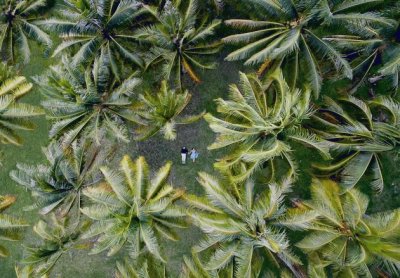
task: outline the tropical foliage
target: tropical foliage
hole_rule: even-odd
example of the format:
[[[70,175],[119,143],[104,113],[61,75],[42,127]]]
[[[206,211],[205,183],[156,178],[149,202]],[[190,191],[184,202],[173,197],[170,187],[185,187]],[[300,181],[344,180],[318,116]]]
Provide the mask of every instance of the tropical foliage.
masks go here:
[[[400,47],[398,35],[399,21],[389,24],[385,24],[379,27],[378,29],[367,36],[362,34],[355,36],[334,36],[327,39],[332,42],[345,51],[352,51],[356,50],[355,58],[351,62],[356,77],[352,92],[356,92],[360,85],[367,83],[375,84],[378,81],[386,77],[390,80],[393,87],[397,89],[399,85],[399,77],[400,57],[398,54]],[[387,17],[397,19],[399,15],[399,2],[389,0],[388,3],[390,8],[384,9],[382,14]],[[379,4],[380,1],[370,1],[375,2]]]
[[[400,216],[398,191],[400,126],[399,82],[400,56],[400,2],[395,0],[79,0],[0,0],[0,56],[5,64],[0,66],[0,142],[2,163],[0,194],[0,238],[1,276],[9,277],[15,268],[16,277],[81,276],[215,278],[249,278],[400,277]],[[180,159],[179,148],[189,143],[202,154],[197,160],[181,166],[171,163]],[[36,103],[43,105],[47,118],[40,119],[37,131],[17,153],[16,147],[34,126],[34,117],[43,113]],[[9,212],[26,220],[3,213],[17,199],[7,193],[19,194],[19,201]],[[21,240],[26,229],[23,245],[6,242]],[[53,50],[50,37],[58,44]],[[15,64],[18,71],[6,66]]]
[[[254,171],[261,167],[269,166],[271,175],[274,176],[277,160],[284,160],[289,166],[288,177],[293,176],[298,168],[291,154],[291,142],[298,142],[315,148],[326,158],[330,158],[329,151],[329,144],[301,125],[302,121],[309,118],[313,112],[310,106],[310,90],[301,91],[297,89],[291,90],[284,79],[281,71],[277,70],[264,81],[260,81],[255,75],[240,74],[240,85],[231,85],[229,100],[217,99],[218,111],[223,117],[218,118],[208,113],[204,118],[209,122],[211,130],[218,134],[216,141],[208,149],[217,149],[231,146],[235,149],[214,165],[218,168],[224,170],[245,167],[246,171],[235,177],[236,181],[242,181],[249,177]]]
[[[335,145],[339,154],[339,160],[329,165],[314,165],[321,175],[331,175],[339,173],[340,183],[344,190],[350,189],[356,185],[368,170],[372,173],[371,187],[376,191],[381,192],[384,186],[384,181],[382,168],[381,155],[388,152],[395,150],[399,143],[400,138],[399,125],[400,124],[399,103],[388,97],[380,97],[367,102],[361,100],[354,97],[349,96],[335,100],[326,97],[326,107],[323,107],[318,115],[314,115],[313,119],[324,126],[322,135]]]
[[[70,220],[66,218],[57,219],[54,214],[51,214],[47,221],[41,220],[33,227],[34,232],[41,238],[42,242],[39,244],[25,247],[25,254],[21,264],[27,266],[20,272],[39,277],[48,273],[55,265],[60,258],[72,249],[78,249],[82,247],[79,244],[80,229],[76,229],[76,225],[70,226],[68,222]]]
[[[192,80],[197,83],[202,82],[196,69],[210,69],[214,68],[215,63],[204,62],[199,58],[217,53],[220,48],[219,42],[207,42],[214,33],[221,21],[215,20],[209,23],[203,20],[199,25],[197,0],[189,0],[187,1],[175,1],[176,3],[169,2],[162,12],[157,18],[159,22],[157,24],[143,28],[134,36],[140,40],[146,41],[154,45],[148,59],[150,64],[158,63],[162,63],[161,75],[168,80],[172,80],[177,86],[182,87],[183,78],[183,74],[187,73]]]
[[[21,76],[15,75],[12,69],[2,64],[0,67],[0,142],[3,144],[11,144],[20,145],[22,142],[22,138],[15,132],[18,130],[34,130],[35,126],[30,120],[32,117],[44,114],[40,108],[20,102],[18,99],[28,93],[32,89],[32,84],[27,81],[25,77]]]
[[[48,48],[52,47],[52,42],[50,36],[43,31],[37,23],[37,22],[46,10],[48,3],[46,0],[3,0],[0,4],[1,13],[0,16],[0,46],[1,58],[2,60],[13,64],[19,61],[25,64],[29,62],[31,54],[30,45],[30,41],[36,42]]]
[[[122,123],[127,122],[137,121],[132,112],[131,100],[136,88],[140,82],[140,78],[132,77],[121,82],[117,81],[110,71],[105,58],[95,59],[93,67],[83,71],[78,68],[73,68],[68,59],[63,59],[63,63],[57,66],[51,68],[47,76],[37,78],[37,82],[47,99],[42,102],[42,106],[46,109],[48,117],[53,123],[49,133],[51,139],[60,139],[63,145],[68,146],[74,141],[85,136],[93,138],[98,145],[100,142],[101,138],[108,134],[113,138],[127,142],[130,140],[126,126]]]
[[[164,278],[168,277],[166,272],[166,268],[164,264],[161,264],[155,260],[151,255],[142,255],[142,258],[135,260],[131,258],[125,258],[123,262],[117,262],[117,265],[115,273],[115,277],[118,278]]]
[[[61,217],[70,216],[70,222],[75,221],[77,225],[80,220],[80,210],[82,203],[82,190],[97,183],[101,180],[100,172],[98,168],[110,154],[110,150],[102,149],[97,145],[88,140],[80,142],[74,142],[69,149],[65,150],[58,144],[54,143],[43,150],[48,162],[44,165],[31,166],[22,164],[17,164],[17,170],[12,171],[10,175],[12,179],[32,192],[32,196],[38,201],[30,209],[40,208],[39,213],[45,215],[52,212]]]
[[[398,239],[400,228],[400,209],[367,215],[369,199],[366,195],[355,189],[351,189],[344,194],[340,195],[340,187],[332,181],[326,180],[314,180],[311,186],[311,200],[302,202],[298,212],[308,215],[311,211],[317,213],[318,217],[314,224],[310,226],[311,233],[295,245],[310,255],[310,276],[315,277],[329,277],[321,269],[327,266],[332,266],[335,277],[376,277],[376,268],[387,267],[387,271],[394,271],[393,275],[399,276],[400,246]]]
[[[125,245],[129,246],[130,252],[133,257],[137,257],[143,251],[143,247],[158,259],[164,261],[160,251],[159,238],[164,238],[177,241],[177,236],[173,230],[174,227],[185,228],[184,212],[175,204],[184,192],[167,183],[171,168],[171,163],[165,164],[151,179],[149,172],[148,165],[143,157],[139,157],[136,161],[132,161],[129,156],[125,156],[120,164],[120,169],[114,170],[104,167],[100,168],[104,176],[105,182],[93,187],[86,188],[83,193],[92,201],[91,205],[83,207],[81,211],[96,222],[83,237],[88,238],[99,235],[96,246],[92,249],[91,253],[99,253],[109,248],[108,255],[113,255]]]
[[[121,67],[124,63],[130,65],[134,64],[139,67],[143,67],[143,61],[138,53],[136,48],[137,42],[132,35],[133,33],[133,26],[139,27],[143,21],[142,15],[151,12],[150,8],[138,1],[82,0],[78,1],[70,0],[63,0],[63,4],[59,9],[58,16],[39,22],[42,26],[59,35],[62,41],[55,50],[53,56],[63,53],[72,53],[71,63],[74,67],[82,64],[87,65],[103,59],[107,60],[107,64],[111,69],[114,75],[119,79],[122,72]],[[100,63],[105,64],[101,60]]]
[[[163,81],[159,92],[155,95],[148,93],[144,95],[140,95],[136,113],[138,114],[141,119],[142,125],[137,131],[139,140],[144,140],[156,134],[156,133],[161,132],[166,139],[171,140],[176,139],[176,125],[189,124],[199,120],[203,115],[203,113],[198,115],[180,116],[181,114],[189,103],[192,96],[187,90],[181,93],[174,90],[169,89],[166,81]]]
[[[12,205],[16,201],[16,197],[11,195],[6,195],[4,196],[0,195],[0,230],[1,240],[14,241],[20,240],[22,236],[22,230],[29,225],[24,220],[17,218],[11,216],[4,213],[4,211]],[[8,256],[9,254],[8,250],[4,246],[0,245],[0,258]]]
[[[235,277],[257,277],[267,270],[279,271],[281,267],[285,266],[292,270],[297,278],[303,276],[297,266],[302,263],[291,250],[288,238],[282,227],[289,227],[295,229],[305,229],[315,217],[314,212],[308,213],[301,218],[296,217],[283,206],[284,197],[291,189],[290,181],[286,180],[278,184],[269,184],[268,188],[257,194],[254,189],[255,185],[250,179],[242,185],[217,179],[205,173],[199,173],[198,180],[207,194],[207,199],[189,195],[184,197],[191,208],[190,216],[194,219],[194,223],[206,233],[206,238],[193,248],[195,252],[214,249],[205,269],[216,270],[231,268],[236,272]],[[263,265],[264,259],[267,264]]]
[[[320,91],[322,83],[322,74],[325,62],[329,62],[341,75],[351,79],[353,75],[352,70],[348,62],[338,50],[333,47],[325,37],[332,35],[338,36],[365,33],[370,34],[376,31],[377,26],[394,26],[393,22],[378,14],[368,13],[369,3],[375,1],[355,1],[350,4],[348,0],[330,1],[311,0],[307,1],[292,1],[280,0],[276,1],[260,0],[250,0],[264,11],[264,18],[259,20],[243,19],[230,19],[224,22],[230,26],[248,31],[247,32],[226,37],[225,42],[245,45],[227,56],[227,61],[246,59],[245,65],[261,64],[258,73],[261,74],[271,68],[282,67],[287,70],[290,87],[295,88],[299,81],[308,83],[317,96]],[[353,12],[356,6],[359,12]],[[335,29],[342,32],[331,32]]]
[[[209,278],[215,276],[216,276],[216,271],[213,271],[207,270],[203,263],[201,261],[197,253],[193,252],[192,253],[192,258],[189,258],[185,256],[183,259],[184,262],[182,268],[181,277],[195,278]]]

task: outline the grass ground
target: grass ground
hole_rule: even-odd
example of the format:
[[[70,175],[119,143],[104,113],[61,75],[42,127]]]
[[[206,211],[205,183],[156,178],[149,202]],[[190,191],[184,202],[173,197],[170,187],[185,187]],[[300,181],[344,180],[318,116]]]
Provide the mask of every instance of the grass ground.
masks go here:
[[[213,172],[212,164],[219,153],[207,151],[207,146],[214,140],[214,135],[203,120],[191,125],[179,127],[177,141],[170,142],[156,136],[145,142],[132,142],[127,145],[120,145],[119,154],[126,153],[134,158],[140,155],[145,156],[152,169],[157,169],[170,159],[174,164],[171,176],[172,183],[178,187],[183,187],[191,193],[202,194],[202,190],[196,181],[196,176],[199,171]],[[30,205],[32,201],[29,193],[14,183],[9,177],[10,170],[14,169],[17,162],[33,164],[39,163],[44,160],[40,149],[47,144],[48,123],[43,116],[36,120],[38,127],[34,132],[23,133],[24,143],[22,147],[8,146],[4,148],[4,162],[0,172],[0,194],[13,194],[18,196],[17,203],[8,211],[14,215],[18,215],[29,221],[30,224],[34,224],[38,218],[36,212],[29,212],[22,210],[25,206]],[[237,81],[239,68],[237,64],[221,62],[217,69],[206,73],[202,84],[190,88],[193,98],[187,112],[192,114],[206,110],[210,112],[215,112],[215,105],[213,100],[217,97],[226,97],[228,90],[228,85]],[[97,277],[111,277],[116,260],[124,255],[122,254],[109,258],[104,255],[88,256],[86,250],[65,254],[50,277]],[[383,160],[385,166],[386,186],[385,190],[381,195],[373,197],[371,211],[394,208],[400,203],[400,186],[399,188],[400,171],[397,167],[399,160],[394,156],[386,156]],[[193,227],[179,232],[181,241],[175,242],[167,242],[164,246],[164,253],[168,261],[168,268],[174,277],[178,276],[182,256],[190,254],[190,247],[200,239],[202,233],[197,229]],[[14,266],[22,257],[22,244],[31,244],[36,241],[31,229],[27,229],[25,241],[8,244],[12,255],[8,258],[0,261],[0,278],[15,277]],[[42,73],[53,62],[49,59],[45,59],[38,55],[33,55],[30,65],[22,71],[29,78]],[[194,147],[201,153],[199,159],[196,163],[180,164],[180,150],[181,146]],[[293,196],[308,196],[309,172],[301,171]],[[307,150],[296,150],[299,163],[301,169],[308,169],[310,164],[317,158]],[[40,88],[35,87],[32,93],[24,99],[27,103],[38,104],[41,98]],[[367,185],[362,185],[363,190],[368,191]]]

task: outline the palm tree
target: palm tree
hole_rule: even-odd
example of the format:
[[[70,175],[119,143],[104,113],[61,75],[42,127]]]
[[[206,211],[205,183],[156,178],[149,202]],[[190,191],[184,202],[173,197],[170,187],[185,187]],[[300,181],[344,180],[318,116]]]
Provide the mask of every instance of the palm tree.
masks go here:
[[[372,180],[371,184],[372,188],[378,192],[382,192],[384,185],[384,181],[380,156],[389,152],[395,150],[400,142],[400,104],[394,100],[388,97],[379,97],[373,100],[366,102],[351,96],[341,98],[336,101],[326,97],[326,106],[320,109],[319,113],[313,116],[317,124],[317,130],[322,130],[321,135],[327,140],[331,141],[339,153],[340,160],[328,165],[314,165],[321,176],[330,176],[334,174],[338,174],[343,191],[354,187],[366,173],[368,169],[372,174]]]
[[[240,273],[235,272],[233,268],[233,263],[232,266],[227,268],[218,270],[219,271],[207,269],[207,266],[203,263],[198,254],[192,251],[192,255],[191,258],[184,256],[182,269],[180,277],[183,278],[212,278],[216,277],[221,278],[239,278]],[[268,276],[271,273],[267,272],[267,276],[261,276],[262,277],[268,277],[275,278],[275,276],[273,275]],[[259,277],[256,273],[253,277]],[[286,278],[286,276],[278,276],[282,278]]]
[[[134,260],[131,258],[125,258],[123,262],[117,261],[117,268],[115,272],[115,277],[118,278],[164,278],[168,277],[165,264],[161,264],[155,260],[151,255],[145,255],[140,256],[142,257]]]
[[[379,26],[376,31],[370,33],[350,36],[332,36],[325,39],[334,43],[345,51],[350,51],[352,55],[357,57],[352,62],[353,71],[357,78],[351,92],[353,93],[362,85],[368,81],[373,84],[385,77],[391,80],[394,88],[398,89],[399,85],[400,51],[400,41],[397,36],[400,27],[400,23],[397,19],[392,25],[387,25]],[[398,19],[400,15],[399,11],[400,5],[397,1],[388,0],[383,3],[378,3],[381,1],[375,1],[378,4],[384,5],[381,8],[382,12],[387,18]]]
[[[231,146],[233,150],[214,165],[217,168],[223,170],[239,168],[244,164],[246,171],[234,178],[238,181],[243,181],[259,168],[268,166],[273,179],[277,161],[282,160],[289,165],[288,176],[293,176],[297,167],[292,157],[290,144],[294,142],[305,144],[317,149],[325,159],[330,158],[328,142],[324,141],[301,125],[303,120],[309,118],[312,113],[310,106],[310,90],[301,91],[297,89],[291,90],[284,79],[281,71],[277,70],[264,81],[260,81],[255,75],[240,74],[240,86],[231,85],[229,100],[217,99],[217,111],[222,115],[221,119],[206,113],[205,118],[209,123],[212,130],[218,134],[216,141],[208,149],[217,149]]]
[[[29,119],[35,116],[38,116],[43,114],[42,110],[34,106],[22,103],[19,102],[19,98],[31,91],[32,84],[27,81],[25,77],[21,76],[15,75],[13,69],[8,67],[3,64],[0,64],[0,143],[5,144],[21,145],[22,139],[16,132],[16,130],[32,130],[36,127]]]
[[[211,6],[210,5],[219,12],[223,9],[225,2],[224,4],[224,0],[208,0],[206,1],[202,1],[200,2],[201,6],[203,6],[208,8]],[[152,3],[155,2],[155,3],[158,7],[158,11],[163,11],[165,6],[167,6],[168,2],[171,2],[171,0],[146,0],[148,1],[144,1],[145,3],[148,2]],[[185,1],[180,0],[172,0],[177,6],[178,6]]]
[[[41,220],[33,227],[34,232],[43,240],[38,244],[34,246],[26,246],[24,250],[24,256],[21,262],[24,267],[22,269],[16,268],[17,273],[24,274],[28,277],[42,277],[51,271],[62,256],[74,249],[82,248],[80,241],[80,235],[81,227],[70,226],[68,217],[66,218],[57,218],[53,213],[45,220],[47,221]]]
[[[217,274],[217,271],[210,270],[206,269],[206,267],[200,259],[197,253],[193,252],[192,253],[192,258],[190,258],[186,256],[184,256],[182,269],[180,277],[183,278],[204,278],[219,277],[224,278],[226,278],[225,277],[218,273],[218,277]]]
[[[79,1],[69,0],[64,0],[59,10],[57,17],[48,19],[41,22],[42,26],[57,34],[60,34],[61,42],[55,50],[53,56],[67,52],[72,54],[72,65],[77,66],[82,64],[88,65],[100,58],[107,59],[110,67],[114,75],[120,80],[122,71],[121,66],[125,64],[143,67],[143,61],[137,51],[137,42],[132,35],[134,29],[141,25],[143,20],[143,15],[152,12],[151,8],[143,4],[139,1],[83,0]]]
[[[90,218],[96,221],[84,237],[88,238],[99,235],[96,246],[92,249],[91,253],[99,253],[109,248],[108,256],[112,255],[119,251],[124,245],[128,245],[132,257],[137,258],[144,247],[159,260],[164,261],[160,253],[159,239],[164,238],[177,241],[177,236],[173,230],[174,227],[185,228],[184,212],[175,204],[184,191],[174,189],[168,182],[171,166],[169,162],[162,167],[152,179],[149,175],[149,169],[144,157],[139,157],[134,163],[128,156],[124,156],[120,164],[120,170],[112,170],[106,167],[100,168],[106,181],[96,187],[88,187],[82,193],[92,201],[91,205],[82,208],[81,211]]]
[[[334,35],[331,30],[337,30],[341,31],[340,35],[354,34],[356,32],[371,33],[377,25],[393,25],[392,21],[388,20],[377,14],[358,12],[365,10],[364,5],[367,9],[370,1],[356,1],[349,3],[345,0],[334,1],[330,0],[326,1],[312,0],[307,2],[298,0],[293,1],[279,0],[275,1],[257,0],[250,0],[264,11],[266,20],[234,19],[224,21],[227,25],[237,28],[248,30],[248,32],[229,36],[223,39],[225,43],[246,44],[227,56],[226,60],[246,60],[245,65],[261,64],[258,73],[262,74],[269,69],[282,66],[290,76],[290,87],[295,88],[299,81],[311,84],[313,91],[317,97],[320,91],[322,81],[321,74],[323,70],[322,66],[326,60],[340,73],[348,78],[352,79],[352,69],[343,56],[324,38],[324,34]]]
[[[49,36],[38,26],[36,22],[46,9],[48,5],[47,0],[5,0],[0,3],[1,14],[0,15],[0,45],[1,59],[6,62],[14,63],[19,60],[19,56],[24,64],[28,63],[30,59],[31,53],[29,44],[30,40],[45,46],[49,49],[52,47],[52,42]]]
[[[226,0],[204,0],[206,1],[201,1],[199,4],[203,7],[201,8],[206,8],[206,11],[210,11],[211,9],[211,8],[217,11],[218,13],[221,12],[225,5]],[[175,0],[175,2],[180,3],[185,1],[179,0]]]
[[[42,102],[42,106],[46,109],[48,117],[53,123],[49,133],[51,139],[61,139],[62,143],[67,146],[77,139],[87,136],[95,139],[98,145],[105,134],[122,141],[127,142],[129,141],[128,131],[126,127],[126,122],[133,122],[138,121],[132,112],[131,98],[141,80],[135,77],[131,77],[121,82],[117,81],[107,66],[107,61],[104,57],[94,61],[93,69],[88,69],[84,72],[70,65],[68,59],[64,58],[63,63],[58,66],[52,67],[49,73],[35,80],[42,90],[47,99]]]
[[[176,140],[176,125],[189,124],[194,122],[203,117],[204,113],[198,115],[180,116],[180,115],[189,103],[192,95],[185,91],[181,93],[174,90],[169,89],[166,81],[163,81],[160,89],[156,95],[148,93],[144,95],[140,95],[136,113],[137,113],[145,124],[140,127],[137,131],[139,140],[144,140],[154,135],[159,132],[163,134],[165,139],[172,140]]]
[[[220,48],[220,42],[207,43],[207,39],[214,34],[216,27],[220,25],[220,20],[215,20],[209,24],[204,20],[198,25],[199,17],[197,13],[197,0],[188,0],[184,8],[180,1],[173,4],[169,2],[161,14],[157,17],[159,22],[153,26],[145,27],[138,31],[135,37],[140,40],[146,41],[153,44],[150,57],[148,59],[150,64],[162,62],[162,72],[163,78],[172,81],[181,88],[183,75],[186,72],[193,81],[197,83],[201,82],[200,78],[194,68],[205,69],[212,69],[216,65],[213,63],[204,63],[199,58],[214,54],[218,52]]]
[[[327,266],[333,267],[334,277],[379,277],[372,275],[370,266],[375,264],[388,267],[388,271],[393,269],[395,277],[399,275],[400,251],[399,235],[400,231],[400,209],[366,215],[369,199],[366,195],[355,189],[350,189],[344,194],[340,194],[340,188],[335,182],[328,180],[314,180],[311,186],[311,200],[299,203],[299,214],[313,211],[318,214],[317,220],[309,227],[312,232],[295,245],[300,248],[310,256],[310,271],[318,273],[318,277],[328,277],[320,270]]]
[[[99,182],[101,179],[98,168],[106,159],[110,159],[111,151],[106,144],[102,144],[101,148],[87,139],[86,141],[74,142],[69,149],[65,150],[58,144],[54,142],[45,149],[43,151],[47,159],[47,163],[35,166],[31,166],[17,163],[18,170],[11,171],[10,175],[12,179],[32,192],[32,196],[36,199],[36,204],[31,209],[40,208],[39,213],[46,214],[53,212],[59,217],[64,217],[69,216],[77,225],[80,221],[80,210],[82,203],[82,190]]]
[[[290,183],[287,179],[279,184],[272,184],[259,192],[255,190],[253,181],[249,180],[244,184],[237,185],[229,180],[219,180],[205,173],[199,173],[199,181],[206,193],[206,197],[199,197],[192,195],[185,195],[184,197],[189,206],[189,213],[195,224],[206,233],[206,238],[192,249],[197,253],[203,251],[211,252],[209,261],[205,264],[205,269],[212,271],[226,270],[232,268],[235,273],[235,277],[261,277],[268,270],[279,271],[282,266],[289,268],[296,277],[305,277],[299,267],[300,261],[292,252],[286,233],[282,228],[287,227],[294,229],[306,229],[315,216],[313,211],[299,218],[284,206],[284,199],[291,187]],[[196,270],[201,271],[198,265]]]
[[[224,5],[225,5],[224,0],[212,0],[208,2],[211,2],[218,11],[221,11],[223,9]]]
[[[13,217],[8,215],[3,212],[12,205],[16,201],[16,197],[9,195],[0,195],[0,228],[1,240],[12,241],[16,241],[21,239],[21,233],[24,227],[29,226],[24,220]],[[4,246],[0,245],[0,257],[7,257],[9,254],[8,250]]]

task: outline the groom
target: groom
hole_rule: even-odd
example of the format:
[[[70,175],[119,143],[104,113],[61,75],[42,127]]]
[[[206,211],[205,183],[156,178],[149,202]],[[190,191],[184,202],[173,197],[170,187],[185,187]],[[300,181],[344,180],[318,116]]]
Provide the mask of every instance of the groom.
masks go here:
[[[182,164],[186,164],[186,160],[188,152],[188,149],[185,147],[184,146],[181,150],[181,152]]]

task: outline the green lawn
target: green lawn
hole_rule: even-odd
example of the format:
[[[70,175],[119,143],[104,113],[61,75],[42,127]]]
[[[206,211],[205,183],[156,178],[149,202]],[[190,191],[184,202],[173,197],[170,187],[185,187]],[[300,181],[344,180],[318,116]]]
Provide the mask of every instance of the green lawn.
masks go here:
[[[199,122],[188,126],[180,126],[178,130],[178,137],[174,142],[166,141],[159,137],[155,137],[145,142],[132,142],[127,145],[120,144],[118,152],[119,155],[128,154],[134,158],[140,155],[144,155],[154,171],[170,159],[174,164],[171,181],[175,186],[185,188],[189,192],[202,195],[202,191],[196,180],[196,176],[199,171],[213,172],[213,162],[219,153],[207,151],[207,146],[214,140],[214,135],[203,120]],[[9,171],[15,168],[16,162],[34,164],[44,161],[41,149],[48,141],[47,136],[48,124],[43,116],[35,121],[39,127],[33,132],[23,133],[24,143],[22,147],[7,146],[3,147],[4,151],[3,165],[0,173],[0,194],[13,194],[18,196],[18,202],[9,210],[12,214],[21,216],[32,224],[38,219],[36,211],[23,211],[24,207],[31,204],[30,194],[21,187],[17,186],[9,177]],[[205,110],[215,112],[215,105],[213,100],[217,97],[225,97],[228,92],[228,85],[237,81],[239,68],[237,64],[222,62],[222,57],[220,65],[216,70],[203,74],[203,83],[195,87],[191,85],[189,87],[193,97],[187,113],[197,113]],[[111,277],[116,260],[124,255],[122,253],[114,257],[108,258],[104,254],[89,256],[86,250],[81,250],[64,256],[52,273],[52,277]],[[400,189],[398,185],[400,177],[400,171],[397,166],[399,162],[398,158],[388,156],[384,158],[385,168],[386,186],[383,194],[372,198],[372,210],[395,208],[400,201]],[[190,253],[190,247],[196,243],[201,236],[201,232],[193,227],[179,232],[181,239],[177,242],[169,242],[164,245],[164,256],[169,259],[168,266],[174,278],[179,273],[182,256]],[[8,244],[12,255],[8,258],[0,261],[0,278],[15,277],[14,270],[14,265],[22,257],[22,244],[34,243],[35,239],[31,229],[27,229],[25,241]],[[42,52],[37,50],[30,64],[22,71],[28,78],[43,73],[53,60],[43,58],[38,54]],[[180,150],[181,146],[196,147],[200,153],[199,161],[194,164],[190,162],[186,165],[180,165]],[[311,177],[307,171],[301,171],[294,190],[293,197],[303,197],[308,195],[308,185]],[[301,169],[308,169],[311,162],[317,159],[316,155],[302,148],[296,152]],[[31,94],[25,98],[26,102],[38,104],[41,98],[40,88],[35,87]],[[369,189],[363,186],[364,191]]]

